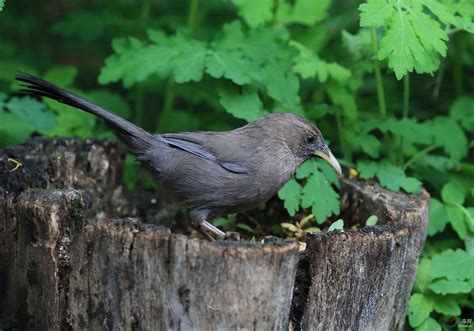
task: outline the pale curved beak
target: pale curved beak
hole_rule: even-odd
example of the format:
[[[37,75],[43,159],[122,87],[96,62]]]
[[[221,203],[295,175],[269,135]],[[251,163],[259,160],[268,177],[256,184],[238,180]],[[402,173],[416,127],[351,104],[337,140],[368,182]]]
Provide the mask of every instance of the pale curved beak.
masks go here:
[[[331,167],[333,167],[340,177],[341,175],[342,177],[342,170],[340,165],[338,161],[327,146],[324,146],[324,147],[315,151],[314,154],[320,157],[329,163]]]

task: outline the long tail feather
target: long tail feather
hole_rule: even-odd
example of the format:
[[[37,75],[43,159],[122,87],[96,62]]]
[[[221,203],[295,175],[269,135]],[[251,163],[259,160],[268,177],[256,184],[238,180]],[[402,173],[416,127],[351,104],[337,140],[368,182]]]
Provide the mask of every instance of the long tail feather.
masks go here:
[[[119,137],[127,146],[130,151],[134,154],[142,154],[144,150],[148,149],[152,139],[152,135],[134,124],[95,104],[71,92],[69,92],[43,79],[24,73],[17,73],[16,79],[27,84],[22,91],[26,93],[49,98],[82,110],[104,119],[109,126],[116,131]]]

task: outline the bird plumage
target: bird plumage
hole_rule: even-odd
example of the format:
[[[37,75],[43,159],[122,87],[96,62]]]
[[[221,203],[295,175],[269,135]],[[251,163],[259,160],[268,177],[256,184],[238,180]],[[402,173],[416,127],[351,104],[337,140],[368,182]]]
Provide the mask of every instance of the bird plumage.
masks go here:
[[[314,155],[314,151],[323,151],[328,154],[335,160],[327,147],[319,130],[305,118],[289,113],[272,113],[263,118],[231,131],[223,132],[187,132],[167,134],[152,134],[107,110],[40,78],[19,72],[15,78],[27,84],[24,91],[31,94],[50,98],[100,117],[114,130],[130,152],[153,173],[160,186],[173,195],[185,206],[189,208],[192,220],[200,224],[222,236],[222,232],[213,228],[207,221],[219,215],[251,209],[266,201],[278,191],[293,175],[300,164]]]

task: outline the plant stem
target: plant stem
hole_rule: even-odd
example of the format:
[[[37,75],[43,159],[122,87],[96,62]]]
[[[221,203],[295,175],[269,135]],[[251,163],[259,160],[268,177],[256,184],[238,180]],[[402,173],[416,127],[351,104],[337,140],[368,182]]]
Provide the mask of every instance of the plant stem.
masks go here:
[[[163,108],[158,118],[158,122],[156,126],[160,132],[164,130],[166,127],[166,121],[173,108],[175,97],[174,85],[174,81],[173,77],[169,77],[165,90],[165,97],[164,101]]]
[[[191,0],[191,3],[189,9],[187,23],[187,28],[192,36],[193,32],[194,33],[196,27],[197,17],[198,10],[199,0]]]
[[[159,131],[165,130],[166,120],[171,112],[172,112],[175,99],[175,95],[174,86],[175,82],[173,77],[169,77],[165,90],[165,97],[162,110],[158,119],[158,123],[155,124]],[[188,13],[187,26],[188,30],[191,35],[194,34],[196,26],[197,18],[198,14],[199,0],[191,0]]]
[[[135,102],[135,106],[134,108],[135,112],[135,116],[134,120],[137,125],[143,126],[145,121],[144,118],[144,89],[143,84],[138,84],[136,88]],[[146,26],[150,12],[150,0],[144,0],[141,10],[140,17],[140,22],[144,28]]]
[[[138,84],[136,88],[135,105],[135,117],[134,121],[137,125],[142,127],[144,124],[144,88],[142,84]]]
[[[141,9],[140,20],[143,25],[144,27],[145,25],[145,24],[148,20],[150,12],[150,0],[144,0],[143,5]]]
[[[343,130],[342,125],[342,118],[340,114],[340,109],[337,109],[336,112],[335,116],[336,120],[338,135],[338,137],[343,155],[343,157],[346,161],[351,162],[352,162],[352,153],[345,142],[342,131]]]
[[[407,118],[408,117],[409,109],[410,89],[410,77],[408,73],[407,73],[404,78],[403,83],[403,118]]]
[[[465,163],[460,163],[460,171],[464,173],[474,177],[474,166],[473,164]]]
[[[371,29],[372,48],[374,55],[373,64],[376,82],[378,100],[380,116],[383,119],[385,119],[387,114],[386,107],[384,91],[380,67],[377,57],[378,49],[376,30],[373,26]]]
[[[420,157],[439,147],[438,145],[431,145],[426,147],[414,155],[403,165],[403,169],[405,170],[415,161]]]
[[[454,89],[457,97],[459,97],[464,94],[463,93],[463,76],[462,65],[458,54],[460,54],[461,53],[459,49],[458,42],[459,38],[456,38],[453,43],[453,54],[455,54],[452,58]]]

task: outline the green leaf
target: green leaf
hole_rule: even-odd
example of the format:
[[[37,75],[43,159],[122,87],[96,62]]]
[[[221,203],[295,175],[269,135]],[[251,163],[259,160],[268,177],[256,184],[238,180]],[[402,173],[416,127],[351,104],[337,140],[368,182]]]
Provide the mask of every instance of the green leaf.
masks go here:
[[[284,1],[278,2],[277,17],[278,22],[284,24],[291,24],[296,23],[310,26],[326,18],[328,9],[331,2],[330,0],[320,0],[316,1],[312,0],[296,0],[292,6],[288,2]]]
[[[462,206],[454,205],[446,205],[445,207],[447,215],[451,225],[455,231],[458,235],[460,239],[465,239],[468,233],[468,227],[465,221],[465,216],[461,207]]]
[[[339,195],[334,190],[329,182],[322,172],[317,171],[308,177],[307,182],[301,192],[301,204],[303,208],[312,208],[312,214],[315,215],[316,221],[320,224],[324,222],[327,218],[333,214],[337,214],[340,212]]]
[[[177,36],[175,40],[175,48],[179,53],[170,59],[169,63],[173,70],[172,69],[176,83],[183,83],[191,81],[199,81],[202,79],[206,66],[208,51],[205,43],[194,40],[186,40],[180,36]]]
[[[385,25],[394,12],[394,5],[390,4],[385,0],[370,0],[363,4],[359,5],[360,17],[360,25],[363,27],[369,27],[373,26],[375,27]]]
[[[66,105],[56,103],[53,108],[58,111],[58,115],[56,117],[57,122],[57,126],[53,129],[48,132],[48,136],[69,136],[86,137],[90,137],[94,135],[94,131],[93,130],[97,121],[97,118],[85,112],[81,112]]]
[[[454,298],[450,296],[446,296],[442,295],[444,296],[435,296],[434,299],[434,310],[438,312],[439,313],[449,316],[458,316],[461,314],[461,310],[459,305],[455,298]]]
[[[367,27],[387,27],[386,33],[381,37],[378,55],[379,60],[388,59],[388,66],[395,71],[396,76],[399,80],[406,74],[415,70],[420,73],[433,73],[438,67],[440,62],[439,58],[446,56],[448,36],[434,16],[427,15],[424,11],[424,7],[430,9],[429,3],[407,2],[402,2],[394,0],[370,0],[365,4],[360,5],[361,17],[360,25]]]
[[[267,91],[269,96],[278,102],[278,108],[282,111],[295,113],[299,115],[304,115],[300,102],[300,98],[298,94],[300,85],[299,84],[299,80],[292,70],[281,70],[282,63],[273,62],[266,67],[266,75],[265,80],[267,87]]]
[[[470,256],[467,252],[460,249],[454,250],[449,249],[432,257],[432,263],[430,272],[431,276],[436,278],[441,277],[445,277],[449,280],[466,280],[470,279],[474,277],[474,257]]]
[[[215,78],[219,78],[224,77],[234,82],[235,84],[239,85],[250,84],[252,77],[252,73],[258,72],[258,67],[251,61],[240,53],[233,50],[217,49],[208,53],[206,73]]]
[[[408,308],[408,316],[409,322],[412,327],[418,327],[428,318],[430,314],[433,309],[434,304],[432,298],[424,295],[420,293],[416,293],[411,296],[409,301]]]
[[[442,330],[441,326],[437,321],[430,317],[429,317],[422,322],[415,330],[418,331],[440,331]]]
[[[376,175],[378,171],[378,167],[377,163],[374,162],[360,161],[357,164],[357,169],[359,173],[359,177],[363,179],[367,179],[374,178]]]
[[[320,82],[326,82],[329,77],[340,83],[346,83],[351,76],[351,71],[336,63],[327,62],[321,59],[309,49],[303,45],[294,41],[289,43],[299,51],[299,55],[294,58],[294,71],[304,79],[318,77]]]
[[[415,280],[414,287],[416,290],[423,293],[426,292],[428,285],[432,282],[433,278],[430,274],[431,264],[431,260],[428,258],[421,258],[418,267]]]
[[[344,222],[343,219],[338,219],[338,220],[334,222],[329,226],[328,231],[329,232],[336,230],[342,230],[344,226]]]
[[[327,84],[327,91],[329,96],[334,104],[342,108],[344,114],[348,119],[353,120],[357,118],[358,114],[357,107],[354,94],[349,92],[342,84],[332,81]]]
[[[441,194],[442,198],[444,202],[452,204],[457,205],[457,204],[462,205],[464,202],[466,194],[464,190],[464,187],[457,181],[451,181],[444,185],[441,192]]]
[[[217,227],[221,227],[230,225],[233,221],[230,219],[222,217],[220,217],[213,221],[212,224]]]
[[[377,224],[378,218],[376,215],[371,215],[366,221],[366,226],[375,226]]]
[[[284,206],[290,215],[290,216],[294,216],[299,209],[301,198],[301,192],[302,186],[294,179],[290,179],[278,192],[278,197],[284,201]]]
[[[5,3],[6,0],[0,0],[0,11],[2,11],[4,7]]]
[[[404,171],[400,168],[390,164],[386,164],[385,166],[379,168],[379,172],[378,170],[377,175],[381,185],[393,191],[398,191],[401,186],[401,179],[405,177]]]
[[[452,105],[450,109],[450,113],[449,116],[467,130],[473,132],[474,132],[474,97],[462,97],[457,99]]]
[[[444,295],[449,294],[464,293],[468,293],[471,291],[471,287],[469,283],[463,281],[455,280],[450,280],[442,279],[434,282],[427,286],[429,289],[438,294]]]
[[[389,132],[395,136],[400,137],[403,142],[402,148],[402,153],[410,156],[418,152],[416,145],[424,144],[433,144],[433,131],[431,123],[420,123],[415,119],[406,118],[399,120],[393,118],[389,118],[380,123],[377,128],[384,132]],[[412,133],[414,132],[418,133],[415,135]]]
[[[342,41],[344,46],[350,53],[355,59],[362,59],[366,58],[371,51],[371,35],[369,31],[365,29],[360,29],[357,33],[353,35],[345,30],[342,31]]]
[[[442,146],[445,151],[449,156],[458,161],[467,155],[468,147],[468,141],[466,136],[463,130],[458,123],[451,118],[447,117],[437,116],[432,122],[432,129],[435,134],[434,136],[435,144]]]
[[[309,177],[313,172],[317,171],[317,165],[315,160],[314,159],[310,159],[301,164],[298,168],[296,172],[296,178],[299,179],[303,179]]]
[[[65,88],[71,86],[77,74],[77,68],[70,66],[62,66],[58,67],[55,67],[50,70],[44,75],[44,79]]]
[[[273,11],[272,13],[273,5],[273,0],[261,0],[257,1],[247,0],[232,0],[239,10],[239,14],[251,28],[255,28],[264,24],[271,21],[273,17]]]
[[[474,257],[474,237],[472,236],[468,236],[465,240],[464,244],[465,242],[466,251],[470,256]],[[474,216],[474,208],[470,208],[472,209],[472,215]]]
[[[220,97],[219,101],[226,111],[234,116],[234,117],[248,121],[253,121],[266,115],[268,112],[263,109],[262,103],[258,95],[257,91],[249,89],[244,89],[242,94],[238,94],[233,90],[229,89],[219,88],[218,91]]]
[[[407,193],[413,193],[419,191],[421,186],[421,182],[413,178],[407,177],[402,169],[393,165],[386,163],[379,165],[379,169],[377,172],[377,176],[382,186],[394,191],[398,191],[402,187]]]
[[[440,19],[443,23],[448,24],[446,23],[454,24],[456,20],[455,20],[454,16],[450,10],[450,9],[446,7],[443,3],[435,0],[423,0],[422,2],[428,7],[430,11]]]
[[[0,141],[0,146],[12,145],[24,142],[33,132],[34,130],[29,123],[25,121],[16,115],[8,112],[0,111],[0,135],[2,139]]]
[[[383,163],[385,164],[381,164],[377,173],[377,177],[380,181],[381,185],[391,190],[397,191],[402,187],[406,192],[411,193],[418,192],[421,186],[421,182],[414,178],[406,177],[402,169],[387,163]]]
[[[17,116],[31,127],[32,131],[37,131],[41,133],[44,133],[53,129],[56,125],[56,119],[54,115],[51,111],[47,109],[45,105],[30,97],[24,97],[20,98],[16,97],[12,97],[9,101],[6,106],[10,111]]]
[[[444,204],[435,198],[430,199],[429,213],[428,236],[432,236],[440,232],[443,232],[448,221],[448,216]]]
[[[422,57],[423,52],[423,48],[416,36],[415,30],[405,14],[399,13],[401,14],[392,16],[390,23],[390,27],[384,36],[380,41],[380,47],[378,57],[381,60],[388,59],[388,64],[389,68],[393,69],[397,78],[399,80],[407,73],[413,71],[416,61],[416,57]]]
[[[370,134],[358,133],[359,134],[350,135],[350,142],[355,148],[359,148],[368,155],[373,158],[377,158],[379,156],[381,144],[379,140],[375,136]]]
[[[248,225],[244,223],[238,223],[236,224],[236,228],[237,228],[247,231],[251,233],[255,232],[254,229],[253,229]]]
[[[315,163],[317,167],[324,175],[330,184],[334,185],[339,188],[340,188],[340,183],[338,174],[336,172],[326,161],[318,159],[319,160],[314,160]]]

